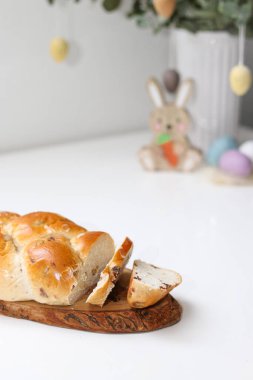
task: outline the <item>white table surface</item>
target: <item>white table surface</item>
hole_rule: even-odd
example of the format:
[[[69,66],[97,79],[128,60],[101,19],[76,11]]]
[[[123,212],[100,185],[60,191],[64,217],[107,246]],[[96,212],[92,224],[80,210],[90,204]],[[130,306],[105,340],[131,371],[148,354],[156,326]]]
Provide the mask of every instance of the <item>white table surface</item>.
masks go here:
[[[130,335],[104,335],[57,328],[22,320],[18,320],[0,316],[0,379],[38,380],[43,379],[149,379],[206,380],[221,379],[238,380],[253,379],[253,221],[253,188],[220,187],[210,183],[200,175],[143,172],[136,158],[136,152],[142,144],[148,142],[148,133],[137,133],[96,140],[0,155],[1,197],[0,209],[25,213],[37,210],[48,210],[60,213],[89,228],[109,231],[118,244],[127,233],[134,241],[135,247],[133,258],[140,258],[158,265],[177,270],[183,277],[183,284],[172,292],[185,309],[182,321],[173,327],[150,333]]]

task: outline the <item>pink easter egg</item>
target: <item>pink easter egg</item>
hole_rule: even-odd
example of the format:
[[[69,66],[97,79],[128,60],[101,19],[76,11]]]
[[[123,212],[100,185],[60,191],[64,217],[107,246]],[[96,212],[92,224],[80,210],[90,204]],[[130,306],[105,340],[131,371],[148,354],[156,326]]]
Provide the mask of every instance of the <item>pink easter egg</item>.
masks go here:
[[[225,172],[231,175],[241,177],[245,177],[249,176],[252,172],[253,168],[253,165],[250,159],[239,151],[240,150],[232,149],[234,150],[229,150],[224,153],[221,157],[219,161],[219,168]]]

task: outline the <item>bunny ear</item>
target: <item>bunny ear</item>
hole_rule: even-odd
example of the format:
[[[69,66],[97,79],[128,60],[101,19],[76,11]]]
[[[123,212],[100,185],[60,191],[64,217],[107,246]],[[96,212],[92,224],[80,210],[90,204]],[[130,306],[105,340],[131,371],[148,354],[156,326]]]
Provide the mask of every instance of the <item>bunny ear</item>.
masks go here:
[[[193,90],[193,80],[189,79],[183,81],[182,82],[179,87],[177,92],[176,97],[175,103],[178,108],[182,108],[185,106],[191,95]]]
[[[150,78],[147,85],[148,89],[148,92],[154,104],[157,108],[161,108],[162,107],[166,104],[166,101],[161,87],[159,83],[155,78]]]

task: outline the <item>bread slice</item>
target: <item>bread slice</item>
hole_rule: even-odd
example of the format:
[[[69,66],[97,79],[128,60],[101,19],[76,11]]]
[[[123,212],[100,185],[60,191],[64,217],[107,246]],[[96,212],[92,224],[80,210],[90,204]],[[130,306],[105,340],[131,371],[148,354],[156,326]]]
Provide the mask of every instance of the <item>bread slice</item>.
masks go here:
[[[131,255],[133,247],[133,242],[128,238],[126,238],[121,246],[116,252],[110,261],[101,273],[100,278],[97,285],[87,299],[86,302],[91,304],[100,306],[102,307],[106,300],[109,294],[114,287],[116,283],[128,261]]]
[[[130,306],[134,308],[142,308],[147,307],[156,303],[163,298],[175,287],[179,285],[182,281],[181,276],[177,273],[171,270],[159,268],[153,265],[144,262],[140,260],[135,260],[131,277],[127,296],[127,300]]]

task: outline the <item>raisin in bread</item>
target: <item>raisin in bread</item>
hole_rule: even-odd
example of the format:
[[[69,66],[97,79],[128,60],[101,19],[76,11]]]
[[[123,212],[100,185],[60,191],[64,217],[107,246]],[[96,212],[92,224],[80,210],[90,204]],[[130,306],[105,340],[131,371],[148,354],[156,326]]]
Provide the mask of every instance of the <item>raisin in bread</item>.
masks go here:
[[[109,294],[114,287],[124,268],[129,260],[132,252],[133,246],[132,241],[128,238],[126,238],[121,246],[101,273],[99,281],[97,285],[93,291],[89,296],[86,302],[91,304],[100,306],[102,307],[106,300]]]

